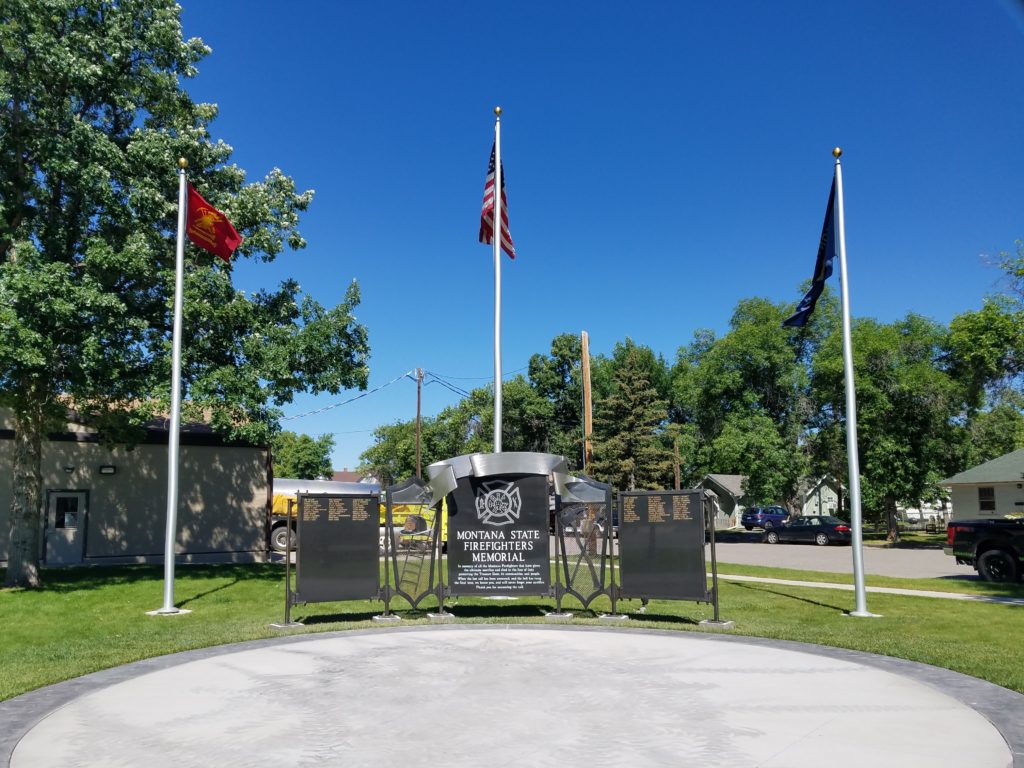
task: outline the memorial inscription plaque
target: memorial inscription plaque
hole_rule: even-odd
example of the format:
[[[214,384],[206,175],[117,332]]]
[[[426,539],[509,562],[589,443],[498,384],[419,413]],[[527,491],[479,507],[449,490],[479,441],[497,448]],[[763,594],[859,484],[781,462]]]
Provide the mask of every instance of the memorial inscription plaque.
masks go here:
[[[625,597],[639,597],[707,601],[711,599],[707,586],[705,559],[705,527],[702,492],[688,491],[625,492],[620,495],[620,527],[619,542],[621,563],[620,580],[620,596]]]
[[[318,602],[374,598],[379,590],[379,494],[353,495],[320,494],[315,495],[299,494],[298,499],[296,574],[296,602]]]
[[[448,583],[452,595],[484,595],[507,596],[546,595],[550,592],[550,541],[548,527],[548,480],[546,476],[526,475],[506,475],[483,477],[462,477],[449,497],[448,550]]]

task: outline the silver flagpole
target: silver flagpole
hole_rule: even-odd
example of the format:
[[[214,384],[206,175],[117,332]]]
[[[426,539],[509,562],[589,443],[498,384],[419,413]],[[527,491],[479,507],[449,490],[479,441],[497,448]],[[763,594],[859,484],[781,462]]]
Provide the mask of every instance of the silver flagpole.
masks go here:
[[[877,615],[867,611],[863,558],[862,522],[856,418],[856,400],[851,335],[850,307],[846,258],[844,208],[841,164],[839,159],[843,151],[837,146],[833,151],[835,159],[835,171],[836,189],[835,212],[838,234],[838,250],[840,269],[843,345],[847,422],[846,427],[851,515],[853,563],[856,601],[856,609],[848,615],[857,617],[872,617]]]
[[[163,606],[156,611],[148,612],[152,615],[172,615],[190,612],[174,606],[176,518],[178,495],[178,464],[180,421],[181,359],[181,331],[183,308],[184,244],[186,213],[186,183],[185,170],[188,161],[180,157],[179,162],[179,200],[173,313],[171,410],[168,437],[168,474],[165,549],[164,590]]]
[[[495,397],[494,408],[494,453],[501,453],[502,419],[502,377],[501,354],[501,265],[500,259],[502,232],[502,169],[500,155],[500,124],[501,106],[494,109],[496,117],[495,129],[494,227],[493,232],[494,285],[495,289],[494,316],[494,393]]]

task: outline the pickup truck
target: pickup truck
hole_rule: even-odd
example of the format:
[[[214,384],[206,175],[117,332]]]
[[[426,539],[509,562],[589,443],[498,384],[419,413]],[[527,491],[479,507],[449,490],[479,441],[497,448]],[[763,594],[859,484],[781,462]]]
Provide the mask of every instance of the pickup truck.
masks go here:
[[[1024,561],[1024,519],[980,519],[950,522],[947,528],[947,540],[944,553],[956,557],[956,563],[973,566],[983,579],[994,582],[1014,582],[1020,580]]]

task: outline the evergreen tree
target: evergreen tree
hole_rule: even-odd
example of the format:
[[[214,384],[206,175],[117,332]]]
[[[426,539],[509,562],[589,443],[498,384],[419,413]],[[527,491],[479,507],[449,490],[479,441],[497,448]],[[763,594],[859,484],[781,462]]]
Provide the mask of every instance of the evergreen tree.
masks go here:
[[[632,350],[625,355],[620,367],[615,371],[612,394],[598,404],[595,416],[595,441],[593,475],[621,490],[652,489],[668,487],[672,473],[672,455],[661,442],[661,432],[667,420],[667,405],[648,380],[646,360],[638,350]]]

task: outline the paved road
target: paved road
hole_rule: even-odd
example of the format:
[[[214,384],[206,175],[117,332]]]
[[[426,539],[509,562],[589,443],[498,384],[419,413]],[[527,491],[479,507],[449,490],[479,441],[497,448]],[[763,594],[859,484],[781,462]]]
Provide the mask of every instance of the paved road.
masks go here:
[[[847,546],[830,546],[824,547],[808,544],[788,544],[770,545],[757,541],[737,543],[716,542],[716,551],[718,562],[853,574],[852,548]],[[864,569],[866,574],[914,578],[941,578],[955,580],[977,580],[976,572],[969,566],[957,565],[954,558],[946,555],[940,549],[896,549],[867,546],[863,548]]]

